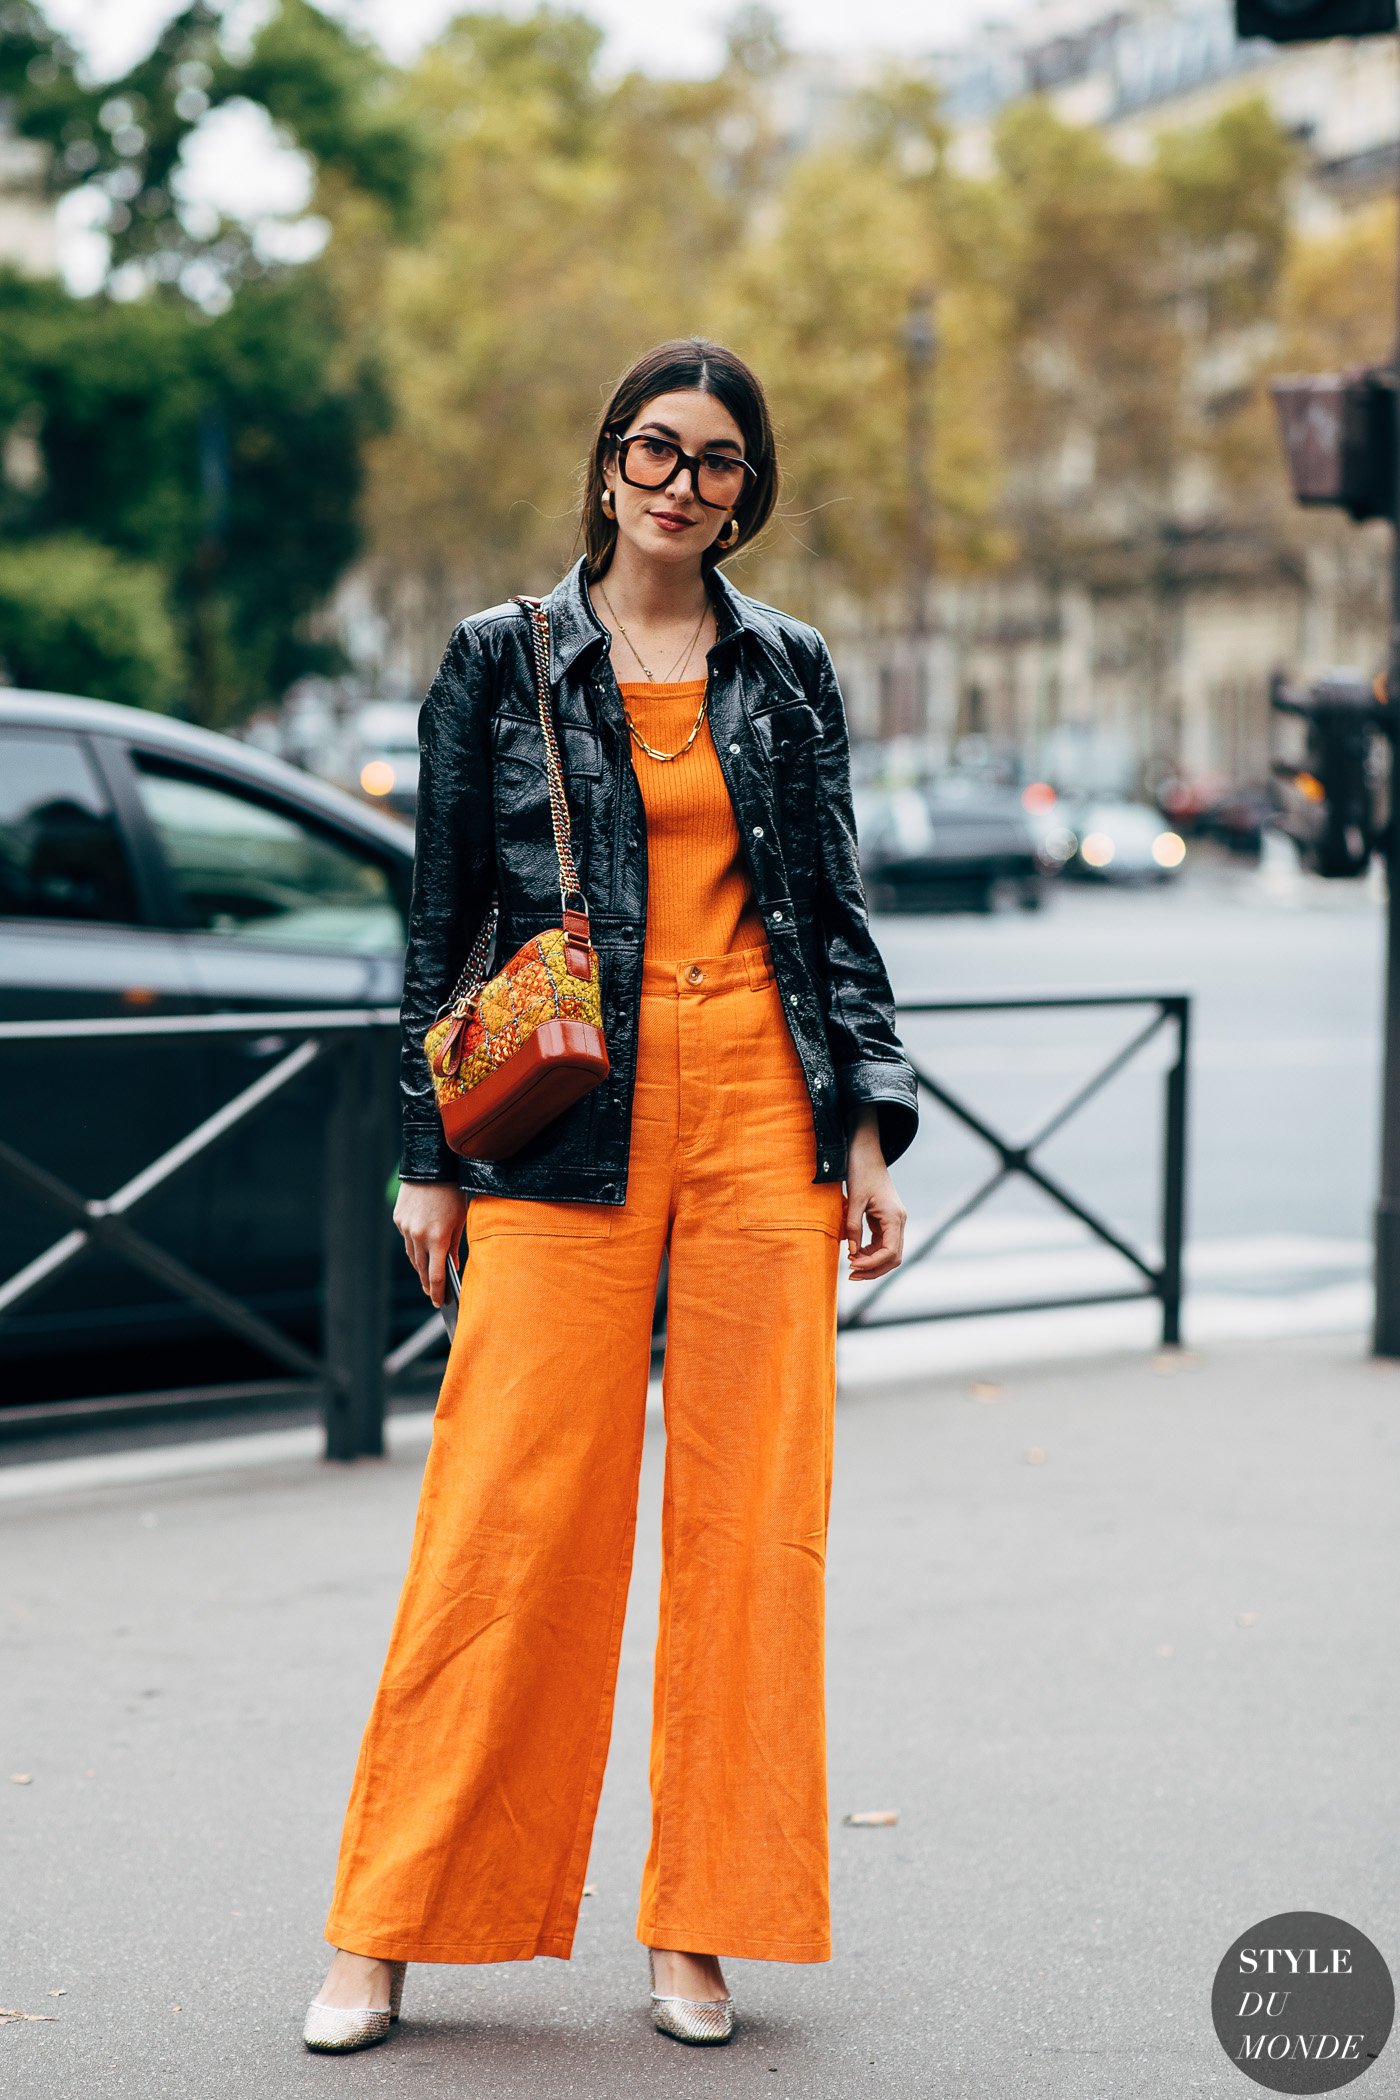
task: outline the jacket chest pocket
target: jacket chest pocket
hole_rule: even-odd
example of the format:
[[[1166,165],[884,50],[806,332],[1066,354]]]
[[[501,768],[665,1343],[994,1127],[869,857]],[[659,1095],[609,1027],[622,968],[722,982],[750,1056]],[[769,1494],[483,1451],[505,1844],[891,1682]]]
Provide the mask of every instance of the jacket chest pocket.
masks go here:
[[[824,738],[824,726],[814,709],[803,701],[777,704],[753,717],[753,726],[766,760],[775,807],[779,815],[786,875],[793,902],[798,903],[811,893],[816,855],[817,765]]]
[[[811,758],[824,737],[823,725],[817,713],[805,701],[782,702],[754,715],[753,724],[760,746],[778,775]]]
[[[494,759],[503,789],[508,793],[523,789],[520,768],[537,773],[542,781],[548,781],[543,733],[538,715],[521,716],[503,713],[497,715],[492,726]],[[569,722],[555,726],[564,770],[566,789],[574,782],[601,778],[602,769],[600,740],[594,731]]]
[[[543,735],[538,715],[498,714],[492,725],[494,804],[498,845],[504,858],[522,877],[526,895],[537,887],[544,896],[558,888]],[[590,802],[602,773],[601,744],[594,731],[565,723],[557,729],[574,851],[586,888],[588,879]]]

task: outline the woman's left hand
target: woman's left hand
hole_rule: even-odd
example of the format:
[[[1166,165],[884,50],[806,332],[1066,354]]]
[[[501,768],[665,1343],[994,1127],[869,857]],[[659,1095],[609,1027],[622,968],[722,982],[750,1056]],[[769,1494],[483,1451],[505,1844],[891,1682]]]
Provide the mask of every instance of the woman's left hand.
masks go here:
[[[902,1263],[906,1212],[898,1197],[880,1144],[877,1110],[868,1104],[857,1112],[848,1144],[845,1229],[849,1255],[848,1274],[853,1281],[870,1281],[890,1272]],[[871,1239],[862,1246],[862,1226],[869,1219]]]

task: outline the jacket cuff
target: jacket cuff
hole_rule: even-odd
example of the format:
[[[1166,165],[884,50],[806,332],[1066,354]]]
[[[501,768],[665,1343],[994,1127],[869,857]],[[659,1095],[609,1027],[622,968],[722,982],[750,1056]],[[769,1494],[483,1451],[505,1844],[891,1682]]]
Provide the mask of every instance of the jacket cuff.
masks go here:
[[[883,1060],[862,1060],[837,1067],[837,1076],[841,1105],[848,1119],[854,1108],[871,1103],[877,1110],[881,1148],[887,1165],[892,1164],[910,1147],[919,1125],[917,1086],[912,1070],[906,1065]]]
[[[458,1184],[457,1156],[447,1146],[440,1123],[434,1125],[405,1125],[402,1134],[402,1148],[398,1172],[400,1181],[415,1182],[441,1182]]]

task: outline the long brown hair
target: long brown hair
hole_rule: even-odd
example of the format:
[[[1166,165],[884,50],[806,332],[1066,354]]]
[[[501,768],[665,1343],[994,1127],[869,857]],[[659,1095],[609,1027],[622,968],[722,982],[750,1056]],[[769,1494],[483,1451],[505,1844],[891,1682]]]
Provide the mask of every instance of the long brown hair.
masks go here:
[[[764,390],[755,373],[736,353],[708,339],[693,337],[666,341],[638,358],[617,382],[599,423],[587,466],[581,517],[588,580],[594,581],[607,571],[616,545],[617,525],[602,509],[603,470],[613,457],[616,431],[624,430],[648,401],[671,391],[698,390],[714,395],[732,415],[742,435],[745,455],[758,477],[734,512],[740,530],[734,544],[722,549],[712,543],[701,560],[706,569],[737,552],[757,535],[771,514],[777,497],[778,473],[774,434]]]

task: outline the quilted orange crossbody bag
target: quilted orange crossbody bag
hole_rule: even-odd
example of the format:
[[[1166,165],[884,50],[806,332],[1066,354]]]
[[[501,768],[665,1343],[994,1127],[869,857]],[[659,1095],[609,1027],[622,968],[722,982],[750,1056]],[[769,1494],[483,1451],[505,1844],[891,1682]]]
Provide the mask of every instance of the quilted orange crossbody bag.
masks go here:
[[[562,1111],[601,1082],[609,1069],[602,1023],[598,957],[591,944],[589,914],[572,855],[567,799],[548,688],[549,616],[539,599],[517,598],[530,617],[536,690],[545,754],[551,816],[561,892],[561,924],[528,940],[492,977],[483,976],[493,953],[500,899],[494,897],[455,987],[423,1041],[447,1145],[461,1156],[494,1161],[509,1157]]]

